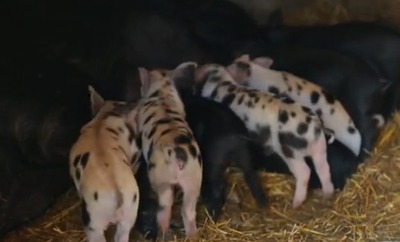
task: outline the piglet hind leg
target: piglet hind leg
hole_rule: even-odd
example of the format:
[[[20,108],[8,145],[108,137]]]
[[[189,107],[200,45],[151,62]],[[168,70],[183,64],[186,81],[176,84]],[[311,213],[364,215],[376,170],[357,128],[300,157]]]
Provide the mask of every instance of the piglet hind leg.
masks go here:
[[[311,172],[310,169],[306,163],[305,160],[301,159],[289,159],[288,162],[288,166],[290,170],[294,176],[296,181],[294,197],[292,205],[294,209],[295,208],[299,207],[306,199],[307,194],[308,184]]]
[[[194,184],[196,183],[187,182],[180,185],[183,191],[183,201],[181,213],[182,215],[185,231],[186,237],[188,238],[193,236],[196,235],[197,231],[196,218],[196,207],[197,203],[200,193],[200,187],[196,187]]]
[[[169,184],[164,184],[159,186],[157,190],[159,205],[159,210],[157,214],[157,222],[160,228],[162,233],[165,235],[165,234],[169,228],[170,221],[171,215],[171,211],[173,203],[173,187]]]
[[[119,209],[117,212],[121,218],[117,225],[117,228],[114,239],[115,242],[129,242],[129,238],[130,232],[136,221],[138,210],[138,201],[137,197],[135,198],[133,202],[126,200],[125,199],[124,207]]]
[[[213,148],[206,150],[203,154],[204,167],[203,168],[203,184],[201,188],[202,190],[202,199],[207,209],[214,221],[217,220],[220,215],[226,200],[225,197],[225,187],[224,174],[225,164],[224,160],[225,158],[225,154],[217,149],[220,146],[214,146],[217,148]]]
[[[134,224],[134,221],[123,221],[118,223],[117,228],[114,239],[114,242],[129,242],[129,237],[130,231]]]
[[[334,186],[331,179],[331,176],[329,164],[327,160],[326,145],[325,139],[321,138],[316,144],[312,146],[312,159],[315,169],[316,172],[320,180],[322,186],[322,190],[325,197],[327,198],[331,198],[334,193]]]
[[[81,210],[82,214],[82,221],[84,226],[84,230],[89,242],[106,242],[106,237],[105,239],[104,232],[107,227],[108,223],[108,222],[104,213],[97,209],[93,209],[89,211],[86,203],[85,200],[82,200]]]

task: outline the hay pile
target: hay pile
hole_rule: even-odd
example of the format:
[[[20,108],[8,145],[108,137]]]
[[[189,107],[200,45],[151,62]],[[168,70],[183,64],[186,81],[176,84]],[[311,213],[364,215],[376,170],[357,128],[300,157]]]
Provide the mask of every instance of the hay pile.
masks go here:
[[[198,236],[190,241],[357,241],[400,241],[400,112],[385,128],[370,159],[360,166],[358,171],[348,182],[343,191],[337,192],[333,200],[324,200],[319,190],[310,193],[306,202],[296,211],[291,208],[294,184],[294,179],[290,176],[267,173],[261,174],[265,190],[268,194],[270,203],[267,209],[263,211],[257,209],[254,201],[245,185],[241,174],[229,174],[228,179],[230,186],[229,198],[224,210],[222,218],[216,223],[209,219],[202,206],[198,208],[199,213],[198,222],[199,231]],[[6,238],[4,242],[69,241],[74,242],[85,241],[80,218],[80,207],[75,191],[71,190],[57,202],[56,206],[43,217],[29,226],[11,234]],[[176,207],[173,219],[180,222],[179,208]],[[144,241],[135,231],[132,241]],[[183,231],[176,231],[179,237],[183,239]]]

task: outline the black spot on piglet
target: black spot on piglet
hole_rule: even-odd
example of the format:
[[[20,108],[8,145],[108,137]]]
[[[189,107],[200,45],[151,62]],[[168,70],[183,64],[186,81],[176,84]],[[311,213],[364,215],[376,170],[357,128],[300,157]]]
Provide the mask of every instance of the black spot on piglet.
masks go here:
[[[90,215],[87,210],[87,204],[85,200],[83,199],[82,198],[81,209],[81,216],[84,227],[88,227],[90,223]]]
[[[176,138],[175,136],[174,142],[176,145],[187,144],[191,142],[191,137],[190,137],[187,135],[182,134],[178,135]]]
[[[322,90],[322,94],[323,94],[328,104],[332,104],[336,101],[335,100],[334,96],[330,93],[329,94],[326,90]]]
[[[350,134],[352,134],[356,133],[356,129],[353,127],[351,126],[350,125],[347,129]]]
[[[279,122],[282,122],[280,123],[284,124],[288,121],[289,117],[288,113],[286,112],[288,111],[283,110],[279,110],[278,118]]]
[[[188,158],[187,152],[181,147],[176,147],[174,148],[175,154],[177,159],[183,161],[185,163],[187,162]]]
[[[293,148],[297,149],[301,149],[307,147],[308,143],[307,144],[307,140],[298,137],[292,133],[288,132],[281,132],[278,134],[278,138],[281,145],[286,145]]]
[[[280,94],[280,92],[278,88],[274,86],[270,86],[268,89],[269,92],[273,94],[278,95]]]
[[[294,156],[293,151],[290,149],[291,148],[285,145],[282,145],[281,148],[282,152],[286,158],[294,158]]]
[[[297,133],[300,135],[302,135],[306,133],[308,129],[308,125],[306,123],[303,122],[299,123],[299,124],[297,128]]]
[[[313,90],[310,96],[310,100],[312,104],[315,104],[319,101],[320,95],[318,92],[314,91]]]
[[[87,152],[83,154],[80,162],[82,167],[83,170],[86,166],[89,159],[89,152]]]

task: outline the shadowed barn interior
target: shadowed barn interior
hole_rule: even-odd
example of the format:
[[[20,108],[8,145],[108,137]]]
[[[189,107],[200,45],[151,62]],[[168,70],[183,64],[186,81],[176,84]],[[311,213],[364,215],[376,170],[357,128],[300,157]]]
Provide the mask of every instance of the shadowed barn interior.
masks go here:
[[[7,184],[0,184],[1,191],[9,197],[23,197],[26,201],[15,201],[17,211],[28,211],[29,207],[43,205],[39,213],[28,217],[26,223],[11,226],[4,235],[4,242],[35,241],[86,241],[81,219],[81,203],[71,182],[66,181],[68,169],[63,148],[69,144],[78,136],[81,124],[89,120],[88,111],[90,105],[85,97],[88,84],[95,83],[97,89],[108,98],[123,98],[132,102],[139,93],[125,93],[127,82],[138,82],[138,74],[131,70],[139,66],[171,68],[184,61],[206,62],[210,60],[225,63],[231,61],[234,50],[239,46],[241,36],[255,34],[245,31],[247,20],[229,19],[233,26],[220,25],[221,33],[227,34],[220,39],[207,26],[216,26],[196,20],[207,15],[208,8],[197,1],[186,1],[175,0],[170,3],[154,0],[137,4],[147,10],[132,13],[143,18],[142,23],[110,17],[113,21],[100,19],[107,16],[107,11],[90,1],[73,15],[68,15],[76,2],[57,4],[47,2],[42,6],[20,2],[14,4],[4,0],[0,4],[8,7],[0,11],[7,35],[15,34],[15,39],[8,37],[2,40],[0,67],[3,75],[0,90],[0,112],[8,114],[0,119],[7,126],[0,129],[0,160],[25,160],[14,168],[23,179]],[[180,214],[181,199],[175,201],[171,225],[175,233],[174,241],[400,241],[400,114],[394,113],[380,132],[370,152],[363,158],[364,162],[354,169],[354,174],[346,180],[343,189],[337,189],[332,199],[323,199],[319,188],[311,190],[305,203],[297,209],[291,208],[295,183],[292,175],[259,170],[263,188],[268,197],[268,203],[265,209],[258,208],[239,170],[230,167],[226,172],[227,186],[227,200],[219,220],[213,221],[202,204],[198,204],[198,234],[193,238],[185,240]],[[230,0],[244,9],[259,26],[287,25],[296,26],[330,25],[352,21],[376,21],[388,23],[400,28],[400,2],[395,0],[304,0],[300,1],[290,0]],[[41,200],[36,196],[13,195],[13,186],[28,186],[41,179],[46,180],[38,191],[52,193],[51,198]],[[204,38],[197,42],[190,39],[194,30],[215,37],[215,45],[211,44]],[[129,42],[123,42],[114,26],[130,26],[133,31],[127,34]],[[4,164],[4,181],[12,180],[14,170]],[[130,241],[146,241],[141,233],[133,228]],[[116,14],[124,15],[129,5],[114,4]],[[71,130],[61,130],[52,124],[53,120],[60,126],[69,126]],[[0,215],[9,220],[19,215],[15,213],[11,215]],[[159,24],[152,30],[146,28],[156,22]],[[111,240],[114,228],[106,234]],[[101,14],[91,16],[93,8]],[[0,206],[12,206],[0,200]],[[68,60],[68,65],[60,64],[61,60]],[[228,43],[224,37],[237,40]],[[152,12],[153,7],[161,14],[157,15]],[[144,41],[143,47],[133,45]],[[43,173],[40,169],[47,166],[48,170]],[[176,30],[168,29],[170,25],[176,26]],[[40,130],[59,130],[40,133]],[[51,56],[41,60],[37,56]],[[23,112],[26,116],[18,116],[17,112]],[[48,16],[41,16],[41,11],[46,12]],[[176,13],[177,19],[169,18]],[[20,135],[30,131],[31,135]],[[162,33],[159,41],[157,33]],[[132,8],[138,7],[133,2]],[[30,191],[20,191],[24,194]]]

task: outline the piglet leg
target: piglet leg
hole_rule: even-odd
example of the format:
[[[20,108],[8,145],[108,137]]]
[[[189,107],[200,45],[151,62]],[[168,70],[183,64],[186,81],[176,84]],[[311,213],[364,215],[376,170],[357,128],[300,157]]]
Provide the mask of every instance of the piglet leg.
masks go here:
[[[183,192],[183,201],[181,213],[183,219],[186,236],[187,237],[191,237],[195,235],[197,231],[196,220],[196,207],[199,195],[200,195],[200,186],[195,186],[194,184],[196,183],[186,181],[185,183],[181,184],[181,185]]]
[[[161,232],[165,234],[168,230],[171,216],[171,211],[173,200],[173,190],[170,184],[164,184],[159,186],[157,190],[159,203],[159,210],[157,214],[157,222],[161,230]]]
[[[257,204],[260,208],[265,208],[267,204],[267,199],[261,185],[261,182],[258,175],[256,171],[253,167],[253,164],[251,159],[251,155],[247,152],[242,151],[237,153],[238,160],[237,164],[241,169],[243,173],[245,181],[249,188],[251,193],[253,196]]]
[[[326,147],[326,143],[324,138],[321,138],[316,144],[312,146],[312,158],[315,168],[317,174],[320,180],[322,187],[323,194],[328,198],[332,196],[334,193],[334,186],[331,180],[331,176],[329,164],[327,160]]]
[[[129,237],[130,231],[134,224],[134,221],[130,220],[131,221],[125,221],[119,222],[117,226],[117,230],[115,235],[114,242],[129,242]]]
[[[85,235],[86,233],[89,242],[106,242],[106,239],[104,235],[104,231],[108,224],[107,216],[109,215],[105,211],[101,211],[100,208],[102,208],[99,203],[97,204],[87,204],[83,198],[81,207],[82,217],[82,221],[84,225]]]
[[[296,180],[296,185],[294,197],[293,202],[293,208],[297,208],[298,207],[305,201],[307,194],[308,184],[311,172],[308,166],[304,160],[301,160],[289,159],[288,166],[290,170],[294,176]]]

